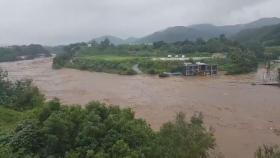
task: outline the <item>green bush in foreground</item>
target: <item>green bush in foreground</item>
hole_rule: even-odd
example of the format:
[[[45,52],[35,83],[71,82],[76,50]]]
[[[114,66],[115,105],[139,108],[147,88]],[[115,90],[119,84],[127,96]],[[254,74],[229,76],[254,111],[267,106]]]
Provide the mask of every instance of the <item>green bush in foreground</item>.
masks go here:
[[[185,116],[183,113],[179,113],[176,118],[175,122],[170,122],[163,125],[160,130],[155,141],[155,147],[152,153],[152,157],[160,157],[173,158],[171,157],[180,158],[205,158],[209,156],[207,152],[210,149],[214,149],[215,146],[214,141],[215,141],[213,135],[204,128],[203,125],[202,115],[201,114],[197,116],[192,117],[190,122],[185,122]]]
[[[197,116],[193,117],[191,122],[187,122],[183,114],[179,113],[175,122],[170,122],[162,126],[160,132],[154,132],[144,120],[140,119],[135,119],[134,114],[130,109],[121,109],[118,107],[107,107],[103,104],[98,102],[91,102],[85,108],[77,107],[62,106],[58,100],[53,100],[40,110],[35,118],[22,121],[8,137],[6,143],[0,143],[0,157],[11,157],[15,158],[24,157],[72,157],[85,158],[100,157],[108,158],[112,157],[117,158],[129,157],[134,158],[142,157],[191,158],[200,158],[207,157],[207,152],[215,146],[213,135],[203,127],[202,118]]]

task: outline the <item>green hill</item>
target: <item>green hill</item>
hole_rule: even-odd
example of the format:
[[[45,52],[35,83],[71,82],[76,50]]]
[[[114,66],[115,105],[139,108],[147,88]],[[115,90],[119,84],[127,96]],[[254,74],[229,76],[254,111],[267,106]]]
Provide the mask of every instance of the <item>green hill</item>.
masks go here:
[[[266,26],[261,28],[253,29],[247,29],[240,32],[233,37],[236,40],[242,43],[261,43],[265,46],[273,46],[280,45],[280,24],[276,24],[278,25],[268,26]]]
[[[230,37],[243,30],[255,28],[260,28],[265,26],[269,26],[273,25],[280,24],[280,19],[275,17],[270,17],[272,18],[263,18],[249,23],[243,24],[230,25],[218,26],[210,24],[200,24],[188,26],[178,26],[170,27],[166,29],[155,32],[141,38],[134,38],[122,39],[118,37],[112,36],[103,36],[98,38],[92,39],[95,41],[99,43],[105,40],[106,38],[110,40],[112,44],[117,45],[124,44],[128,44],[132,43],[136,44],[147,43],[151,43],[161,41],[163,41],[168,43],[172,43],[180,41],[184,41],[187,39],[193,41],[199,38],[201,38],[205,40],[212,38],[218,37],[222,34],[227,35],[225,36]]]
[[[140,43],[151,43],[159,41],[162,41],[170,43],[179,41],[183,41],[187,39],[190,40],[196,40],[197,38],[201,38],[206,40],[211,38],[218,37],[220,36],[218,35],[224,34],[227,36],[231,36],[241,31],[246,29],[257,28],[261,28],[261,27],[274,25],[280,23],[280,19],[278,18],[273,17],[271,18],[264,18],[245,24],[229,25],[221,26],[217,26],[209,24],[202,24],[187,26],[177,26],[168,28],[162,31],[156,32],[152,34],[142,38],[137,41]]]

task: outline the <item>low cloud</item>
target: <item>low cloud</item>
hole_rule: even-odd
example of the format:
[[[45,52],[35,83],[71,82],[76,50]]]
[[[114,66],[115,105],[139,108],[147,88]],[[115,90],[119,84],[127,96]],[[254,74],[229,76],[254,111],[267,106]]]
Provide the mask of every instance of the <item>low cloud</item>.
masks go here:
[[[264,17],[280,17],[280,11],[278,7],[280,4],[279,0],[181,0],[101,0],[103,1],[94,0],[0,0],[0,17],[1,21],[0,30],[0,44],[20,44],[39,43],[47,45],[51,45],[62,44],[80,41],[86,41],[95,37],[109,34],[119,36],[124,38],[132,36],[139,37],[170,26],[184,25],[185,26],[200,23],[210,23],[218,25],[242,23],[249,22]]]

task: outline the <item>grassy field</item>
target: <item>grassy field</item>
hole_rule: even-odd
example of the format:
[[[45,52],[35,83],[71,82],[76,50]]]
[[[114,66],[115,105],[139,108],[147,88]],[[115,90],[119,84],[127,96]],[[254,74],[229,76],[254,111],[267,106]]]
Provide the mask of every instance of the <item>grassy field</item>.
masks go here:
[[[164,72],[182,72],[183,65],[185,61],[181,61],[176,59],[173,60],[169,58],[168,59],[166,54],[169,53],[175,56],[175,54],[165,50],[166,51],[161,52],[162,49],[154,49],[153,47],[143,46],[139,46],[135,48],[131,46],[123,46],[115,47],[111,46],[105,47],[98,46],[89,48],[85,46],[77,47],[77,51],[73,51],[69,53],[65,57],[55,58],[53,66],[55,68],[59,68],[66,67],[83,70],[109,73],[125,75],[134,75],[140,72],[139,71],[136,72],[135,65],[138,65],[140,71],[146,74],[161,74]],[[251,72],[255,70],[257,66],[257,63],[255,63],[255,58],[254,53],[247,52],[243,52],[239,50],[234,51],[234,52],[226,54],[220,53],[194,52],[185,54],[185,59],[189,62],[197,62],[197,61],[218,65],[219,70],[230,72],[227,74],[238,74]],[[271,48],[267,51],[275,51],[276,48]],[[147,55],[141,51],[146,51],[151,52]],[[213,57],[213,55],[219,55],[225,57]],[[76,50],[76,47],[71,48],[68,50]],[[228,58],[225,56],[231,54]],[[162,58],[165,56],[166,60]],[[148,48],[141,48],[146,47]],[[152,60],[157,59],[159,60]]]
[[[79,56],[75,58],[79,58],[93,60],[99,60],[114,61],[124,61],[131,60],[142,59],[146,59],[144,58],[149,59],[145,57],[126,56],[122,56],[106,55],[101,55],[87,56],[83,55],[85,56]]]
[[[134,65],[138,64],[141,71],[146,74],[153,74],[151,75],[161,74],[164,72],[182,72],[184,64],[184,62],[195,62],[200,61],[209,64],[213,64],[218,65],[219,71],[223,71],[230,72],[234,70],[242,71],[244,68],[251,67],[246,64],[249,63],[244,61],[245,64],[241,64],[237,65],[233,63],[227,58],[213,58],[206,53],[205,56],[196,57],[195,54],[191,55],[188,57],[190,61],[170,60],[161,60],[161,58],[149,57],[145,57],[126,55],[96,55],[80,54],[72,58],[66,65],[66,67],[77,69],[90,71],[110,73],[124,75],[133,75],[137,74],[133,68]],[[239,70],[239,67],[242,67],[242,69]],[[249,70],[243,73],[251,71]],[[202,59],[195,59],[200,58]]]
[[[17,123],[23,119],[23,114],[20,112],[2,107],[0,107],[0,132],[1,134],[4,130],[8,130],[11,129],[15,127]]]
[[[163,72],[176,72],[181,71],[184,61],[172,61],[152,60],[154,59],[150,57],[146,57],[124,56],[102,55],[97,55],[93,56],[82,56],[74,57],[72,61],[68,63],[68,67],[75,68],[83,70],[86,70],[99,72],[114,73],[124,75],[132,75],[136,74],[133,69],[133,65],[139,64],[139,69],[143,72],[147,74],[159,74]]]
[[[137,64],[141,59],[140,57],[121,56],[105,55],[97,55],[93,56],[82,56],[74,57],[67,65],[67,67],[75,68],[83,70],[93,71],[100,72],[112,73],[124,75],[133,75],[137,73],[132,70],[133,65]]]
[[[40,108],[35,108],[31,110],[29,110],[22,112],[18,111],[8,108],[1,106],[0,107],[0,136],[2,132],[3,133],[6,133],[15,128],[18,123],[25,119],[36,117],[35,116],[36,111],[40,110]]]

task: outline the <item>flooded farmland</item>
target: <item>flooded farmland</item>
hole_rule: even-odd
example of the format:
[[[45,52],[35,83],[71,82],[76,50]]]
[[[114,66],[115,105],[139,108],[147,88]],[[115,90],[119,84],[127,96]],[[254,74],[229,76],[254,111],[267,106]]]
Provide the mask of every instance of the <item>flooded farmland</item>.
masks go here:
[[[133,108],[138,118],[144,118],[155,130],[159,129],[162,124],[173,119],[177,112],[185,112],[189,118],[195,113],[199,112],[203,113],[205,122],[208,127],[213,127],[217,139],[218,151],[222,152],[225,157],[230,158],[236,158],[253,157],[254,152],[260,144],[280,144],[280,137],[273,132],[280,128],[280,88],[271,86],[253,86],[251,83],[258,79],[258,75],[254,74],[238,76],[222,76],[212,77],[190,78],[178,77],[163,79],[156,77],[143,75],[131,76],[123,76],[111,74],[90,72],[68,69],[55,70],[51,69],[52,61],[51,57],[33,60],[5,63],[0,63],[0,67],[8,71],[11,78],[15,79],[26,78],[33,79],[34,83],[38,86],[48,99],[55,97],[60,98],[64,103],[71,104],[85,104],[92,100],[96,100],[110,104],[119,105],[122,107],[129,107]]]

